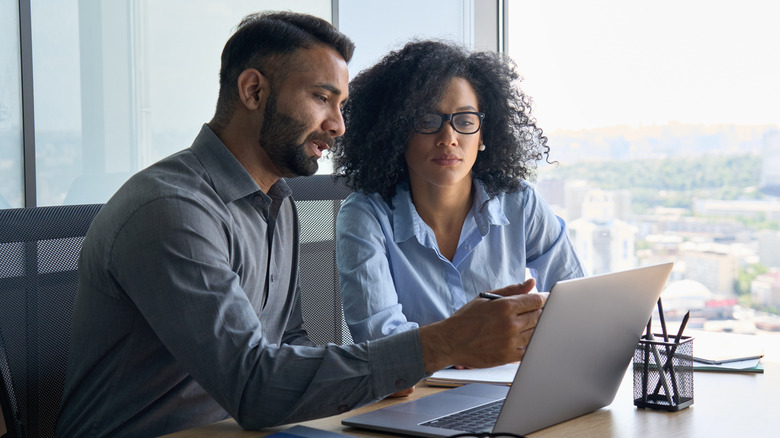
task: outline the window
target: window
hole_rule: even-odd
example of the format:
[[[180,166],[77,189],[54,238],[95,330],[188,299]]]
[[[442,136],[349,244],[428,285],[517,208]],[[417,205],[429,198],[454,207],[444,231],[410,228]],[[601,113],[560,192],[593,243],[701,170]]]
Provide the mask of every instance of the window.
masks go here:
[[[130,175],[165,156],[189,146],[203,123],[212,118],[218,90],[219,59],[223,45],[243,16],[264,9],[288,9],[288,1],[238,1],[196,0],[184,2],[138,2],[129,0],[114,2],[65,0],[61,1],[31,0],[35,100],[36,178],[38,205],[105,202]],[[311,13],[330,20],[331,4],[325,0],[296,1],[296,10]]]
[[[497,48],[498,2],[490,0],[438,0],[421,3],[411,0],[382,2],[303,0],[292,3],[283,0],[237,1],[200,0],[155,2],[124,0],[112,2],[68,0],[22,0],[31,10],[35,120],[35,197],[38,205],[105,202],[131,174],[166,156],[189,146],[203,123],[212,118],[218,91],[219,58],[223,45],[242,17],[249,13],[265,10],[294,10],[319,16],[335,23],[356,42],[358,48],[350,67],[353,75],[412,37],[451,39],[472,47]],[[19,102],[19,50],[16,2],[5,1],[2,7],[12,9],[2,17],[10,22],[3,26],[3,77],[3,103],[0,130],[4,138],[0,167],[12,169],[3,179],[0,194],[9,206],[23,206],[23,187],[20,112],[13,102]],[[332,173],[332,164],[324,158],[319,173]],[[415,14],[398,14],[404,10],[415,10]]]
[[[780,57],[772,42],[780,40],[780,29],[776,24],[776,7],[770,2],[750,0],[737,4],[729,2],[663,0],[647,4],[614,0],[536,2],[528,0],[510,3],[508,48],[525,80],[520,85],[534,100],[536,118],[548,137],[552,157],[559,165],[540,165],[537,187],[569,225],[577,248],[593,248],[579,253],[594,274],[620,269],[627,259],[635,266],[670,260],[677,261],[670,285],[685,279],[705,286],[710,296],[694,313],[704,317],[730,315],[748,308],[776,312],[780,306],[780,259],[775,248],[780,240],[780,107],[774,104],[780,99]],[[747,319],[728,318],[729,330],[753,332],[762,315],[751,310]],[[750,293],[756,279],[774,284],[774,299]],[[621,245],[632,241],[633,254],[623,258]],[[610,240],[622,239],[607,246],[603,240],[607,230]],[[688,310],[667,308],[671,312]]]
[[[424,39],[433,38],[450,40],[472,48],[477,46],[496,47],[497,29],[482,22],[496,23],[496,1],[454,0],[429,0],[422,2],[415,0],[398,0],[391,2],[368,2],[361,0],[339,0],[338,5],[338,28],[350,37],[357,45],[349,66],[351,78],[380,60],[389,51],[399,49],[407,42],[414,38]],[[322,159],[320,169],[320,173],[332,173],[332,163],[327,159]],[[493,16],[493,22],[482,17]],[[399,11],[414,11],[414,13],[399,13]]]
[[[399,49],[412,38],[439,38],[454,41],[474,48],[474,2],[466,0],[431,0],[423,2],[415,0],[399,0],[391,2],[366,2],[362,0],[339,0],[339,29],[352,38],[356,45],[355,53],[350,65],[350,72],[352,76],[375,63],[390,50]]]
[[[23,181],[22,113],[21,108],[21,70],[19,17],[18,2],[7,0],[0,0],[0,176],[0,208],[23,207]]]

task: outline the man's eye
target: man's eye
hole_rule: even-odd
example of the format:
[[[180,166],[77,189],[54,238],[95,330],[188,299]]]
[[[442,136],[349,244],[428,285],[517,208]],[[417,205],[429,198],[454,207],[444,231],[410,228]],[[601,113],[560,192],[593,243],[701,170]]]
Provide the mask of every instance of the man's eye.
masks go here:
[[[318,94],[316,94],[315,97],[319,100],[324,103],[326,103],[328,100],[327,96],[322,95]]]

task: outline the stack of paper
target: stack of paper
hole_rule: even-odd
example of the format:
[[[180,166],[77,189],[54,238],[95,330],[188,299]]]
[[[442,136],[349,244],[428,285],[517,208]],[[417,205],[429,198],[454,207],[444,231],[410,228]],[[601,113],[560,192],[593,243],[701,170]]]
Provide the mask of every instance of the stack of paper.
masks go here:
[[[696,357],[694,357],[693,364],[694,371],[709,371],[732,372],[746,372],[763,373],[763,367],[760,362],[760,357],[741,359],[732,359],[724,361],[712,361]]]
[[[491,368],[479,369],[462,369],[448,368],[436,372],[425,380],[428,385],[437,386],[455,387],[471,383],[483,383],[503,385],[511,385],[517,372],[519,364],[515,363]]]
[[[693,371],[743,372],[748,373],[763,373],[763,368],[760,361],[764,354],[764,347],[755,336],[736,334],[709,332],[697,332],[694,337]]]

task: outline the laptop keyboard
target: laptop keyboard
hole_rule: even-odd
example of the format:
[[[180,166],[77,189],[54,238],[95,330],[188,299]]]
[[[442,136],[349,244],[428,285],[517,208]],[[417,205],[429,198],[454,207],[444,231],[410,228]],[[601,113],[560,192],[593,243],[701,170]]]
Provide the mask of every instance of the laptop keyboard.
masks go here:
[[[419,425],[443,428],[468,432],[491,432],[498,418],[504,399],[497,401],[428,421]]]

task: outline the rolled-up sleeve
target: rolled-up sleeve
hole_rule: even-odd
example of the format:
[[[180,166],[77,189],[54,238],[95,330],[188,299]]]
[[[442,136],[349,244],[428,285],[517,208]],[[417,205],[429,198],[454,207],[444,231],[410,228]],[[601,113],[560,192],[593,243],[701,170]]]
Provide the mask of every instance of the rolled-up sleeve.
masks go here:
[[[526,239],[527,266],[537,281],[537,289],[541,291],[549,291],[556,282],[567,279],[583,277],[585,273],[568,236],[565,222],[553,212],[545,201],[531,188],[525,188],[524,212],[527,226]]]
[[[378,214],[374,211],[375,207],[364,194],[353,194],[341,207],[337,220],[337,257],[341,290],[345,317],[353,338],[357,342],[378,338],[418,327],[417,323],[408,321],[400,304],[391,269],[386,239],[393,237],[383,230],[390,228],[387,215]]]

